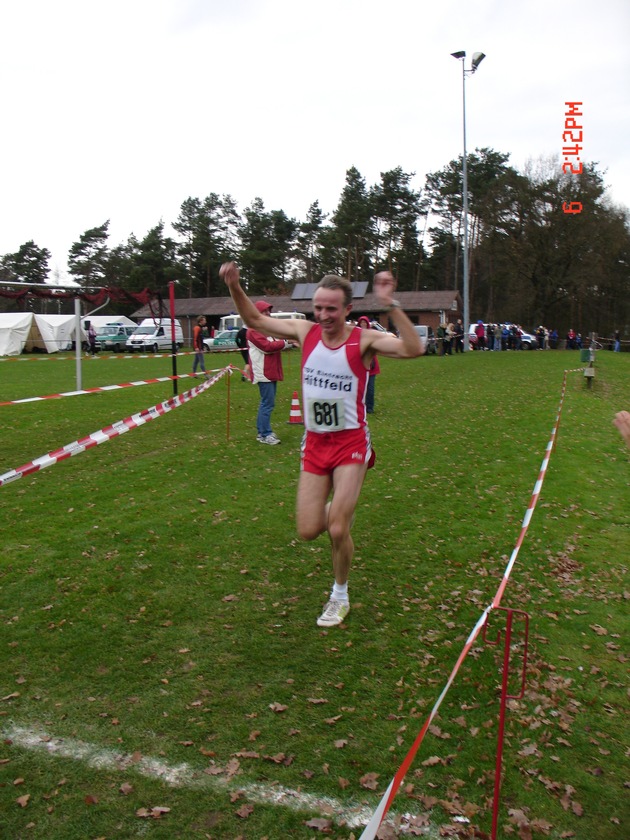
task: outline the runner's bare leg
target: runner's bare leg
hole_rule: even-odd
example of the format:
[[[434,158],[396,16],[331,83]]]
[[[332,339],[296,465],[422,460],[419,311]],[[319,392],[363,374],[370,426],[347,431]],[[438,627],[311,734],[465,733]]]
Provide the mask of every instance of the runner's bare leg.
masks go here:
[[[351,534],[351,529],[354,515],[367,469],[367,464],[357,464],[338,466],[333,472],[333,494],[328,517],[328,532],[331,540],[333,571],[336,582],[341,585],[347,583],[352,559],[354,552],[354,544]]]

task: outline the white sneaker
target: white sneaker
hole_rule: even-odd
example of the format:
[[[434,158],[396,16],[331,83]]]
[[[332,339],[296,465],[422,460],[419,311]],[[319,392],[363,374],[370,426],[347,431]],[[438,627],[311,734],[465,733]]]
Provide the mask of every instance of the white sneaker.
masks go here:
[[[264,437],[259,437],[260,442],[270,445],[276,445],[281,443],[280,439],[273,432],[268,435]]]
[[[322,614],[317,621],[317,625],[321,627],[331,627],[340,624],[349,612],[349,603],[347,602],[334,600],[330,599],[326,605]]]

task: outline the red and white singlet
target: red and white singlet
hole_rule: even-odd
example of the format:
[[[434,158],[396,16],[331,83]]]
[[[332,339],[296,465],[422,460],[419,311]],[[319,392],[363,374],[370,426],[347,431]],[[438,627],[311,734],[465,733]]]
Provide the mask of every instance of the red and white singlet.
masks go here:
[[[366,427],[365,408],[365,397],[368,381],[368,374],[361,357],[360,343],[361,329],[355,326],[345,343],[336,348],[330,348],[324,344],[320,325],[316,324],[308,333],[303,343],[302,364],[302,381],[305,429],[310,432],[325,433]]]

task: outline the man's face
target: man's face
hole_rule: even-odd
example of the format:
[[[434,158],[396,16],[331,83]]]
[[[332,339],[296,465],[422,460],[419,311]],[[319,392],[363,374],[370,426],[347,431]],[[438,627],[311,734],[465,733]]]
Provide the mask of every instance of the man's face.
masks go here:
[[[344,304],[344,295],[342,289],[335,289],[319,288],[315,293],[313,300],[314,314],[315,321],[320,324],[322,331],[326,334],[336,334],[344,328],[346,320],[352,307]]]

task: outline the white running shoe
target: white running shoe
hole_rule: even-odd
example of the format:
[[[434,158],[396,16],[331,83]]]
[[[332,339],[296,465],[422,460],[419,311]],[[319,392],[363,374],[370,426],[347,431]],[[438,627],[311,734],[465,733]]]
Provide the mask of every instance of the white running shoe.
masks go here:
[[[270,445],[276,445],[281,443],[280,439],[273,432],[268,435],[264,437],[260,437],[258,438],[260,442]]]
[[[317,621],[317,625],[321,627],[330,627],[338,625],[342,622],[349,612],[349,603],[344,601],[339,601],[330,599],[326,605],[322,614]]]

